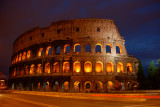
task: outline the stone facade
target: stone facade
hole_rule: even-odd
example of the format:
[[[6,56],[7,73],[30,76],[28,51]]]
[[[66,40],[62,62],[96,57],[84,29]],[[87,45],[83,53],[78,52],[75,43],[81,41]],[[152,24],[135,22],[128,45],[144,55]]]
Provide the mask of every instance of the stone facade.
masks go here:
[[[115,90],[121,90],[124,86],[126,90],[131,89],[131,85],[133,85],[133,81],[136,81],[137,63],[138,65],[137,59],[132,56],[128,56],[125,46],[125,41],[123,37],[121,37],[116,26],[112,20],[104,19],[75,19],[71,20],[65,20],[52,23],[49,27],[43,28],[37,27],[31,30],[26,32],[17,38],[15,42],[14,42],[12,59],[11,60],[12,64],[10,68],[9,79],[9,87],[13,89],[24,90],[50,91],[69,92],[107,92]]]

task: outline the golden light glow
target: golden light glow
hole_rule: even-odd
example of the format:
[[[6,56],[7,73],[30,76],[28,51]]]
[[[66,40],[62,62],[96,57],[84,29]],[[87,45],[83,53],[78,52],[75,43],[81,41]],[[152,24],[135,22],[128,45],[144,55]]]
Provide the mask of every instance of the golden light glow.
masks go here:
[[[19,60],[20,62],[22,58],[22,54],[20,52],[19,56]]]
[[[18,62],[18,54],[16,57],[16,62]]]
[[[28,64],[25,68],[25,74],[28,75],[29,71],[29,69]]]
[[[66,81],[64,83],[64,90],[70,89],[69,88],[69,83],[70,82]]]
[[[96,46],[97,49],[97,46],[100,46],[100,52],[102,52],[102,45],[99,43],[97,43]],[[96,53],[96,48],[95,51]]]
[[[45,73],[50,73],[50,63],[46,63],[45,66]]]
[[[88,61],[86,63],[85,61],[84,67],[84,71],[88,73],[91,72],[92,72],[92,63]]]
[[[54,72],[58,73],[60,70],[59,62],[55,62],[53,65],[53,72]]]
[[[23,60],[25,60],[26,56],[26,52],[23,52],[22,59]]]
[[[77,42],[74,46],[74,52],[76,52],[75,48],[77,47],[75,46],[80,46],[79,42],[78,44]],[[81,50],[80,49],[80,51],[81,51]]]
[[[107,72],[113,72],[114,70],[113,63],[112,62],[108,62],[106,68],[107,68]]]
[[[41,64],[38,64],[37,67],[37,72],[35,72],[39,74],[42,73],[42,68]]]
[[[122,54],[122,49],[120,45],[116,45],[118,46],[120,50],[120,54]]]
[[[69,72],[70,70],[70,66],[69,61],[68,63],[67,61],[63,63],[63,72]]]
[[[31,51],[29,49],[27,53],[27,58],[29,59],[31,55]]]
[[[108,81],[108,87],[111,91],[113,87],[113,83],[110,81]]]
[[[103,72],[103,63],[99,61],[96,63],[96,72]]]
[[[35,70],[35,65],[33,63],[30,68],[30,74],[34,74]]]
[[[75,61],[77,62],[74,62],[73,67],[73,71],[78,73],[79,72],[81,71],[81,65],[79,61]]]
[[[44,55],[42,55],[43,53],[42,54],[43,49],[44,48],[40,48],[38,52],[38,55],[39,57]]]
[[[16,68],[14,68],[13,76],[16,76]]]
[[[132,65],[129,63],[127,63],[127,70],[130,74],[132,71]]]
[[[123,72],[123,64],[120,62],[118,62],[117,65],[117,71],[118,73]]]
[[[51,46],[48,46],[46,49],[46,55],[49,55],[49,51],[51,48]]]

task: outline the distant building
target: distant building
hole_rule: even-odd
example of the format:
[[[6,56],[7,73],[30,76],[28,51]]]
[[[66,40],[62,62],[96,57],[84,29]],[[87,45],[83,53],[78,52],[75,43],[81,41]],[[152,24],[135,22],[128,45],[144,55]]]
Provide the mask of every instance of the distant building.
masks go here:
[[[116,26],[112,20],[104,19],[75,19],[71,20],[65,20],[54,22],[48,27],[44,28],[37,27],[31,30],[26,32],[17,38],[14,44],[12,59],[12,65],[10,66],[9,79],[9,88],[17,90],[27,90],[48,91],[71,92],[107,92],[115,90],[122,90],[131,89],[131,83],[137,79],[136,75],[138,62],[137,59],[132,56],[128,55],[125,46],[125,40],[120,34]]]

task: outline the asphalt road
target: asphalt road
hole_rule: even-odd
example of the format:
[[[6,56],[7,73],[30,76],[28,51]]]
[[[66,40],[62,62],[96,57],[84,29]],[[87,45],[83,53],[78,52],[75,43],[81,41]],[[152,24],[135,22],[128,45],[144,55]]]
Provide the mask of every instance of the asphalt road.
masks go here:
[[[160,107],[160,98],[115,98],[109,97],[101,98],[95,97],[97,98],[84,97],[82,97],[72,98],[73,97],[67,98],[59,96],[50,97],[50,96],[31,95],[25,94],[24,94],[4,93],[0,92],[0,107]]]

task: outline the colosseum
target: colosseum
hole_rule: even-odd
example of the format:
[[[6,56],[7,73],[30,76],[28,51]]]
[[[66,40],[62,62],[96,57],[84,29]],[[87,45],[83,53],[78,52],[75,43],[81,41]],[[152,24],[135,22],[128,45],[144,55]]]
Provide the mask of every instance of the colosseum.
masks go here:
[[[138,60],[132,56],[127,54],[125,46],[125,40],[120,34],[113,20],[103,19],[75,19],[71,20],[65,20],[54,22],[49,26],[44,28],[37,27],[30,30],[24,33],[17,38],[14,43],[13,48],[13,54],[11,58],[11,64],[9,72],[9,79],[8,84],[9,88],[14,90],[43,91],[68,92],[111,92],[121,90],[128,90],[132,89],[133,82],[137,81],[137,75],[136,77],[137,70]]]

